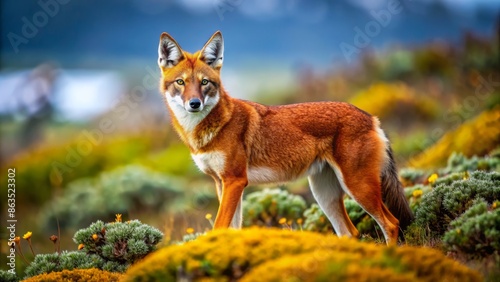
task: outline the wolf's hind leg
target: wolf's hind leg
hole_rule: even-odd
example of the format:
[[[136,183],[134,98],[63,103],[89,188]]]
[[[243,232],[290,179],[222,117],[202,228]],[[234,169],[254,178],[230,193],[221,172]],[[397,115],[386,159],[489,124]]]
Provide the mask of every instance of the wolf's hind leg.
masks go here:
[[[315,199],[332,224],[337,235],[339,236],[358,237],[359,233],[349,218],[343,202],[344,192],[334,171],[330,166],[326,165],[322,170],[309,176],[308,178],[311,190]]]

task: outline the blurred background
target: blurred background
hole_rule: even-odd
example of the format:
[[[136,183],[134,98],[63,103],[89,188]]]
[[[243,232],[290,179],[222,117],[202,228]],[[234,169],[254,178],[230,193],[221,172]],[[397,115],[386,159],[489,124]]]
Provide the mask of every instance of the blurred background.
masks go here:
[[[169,32],[186,51],[198,51],[216,30],[221,30],[225,40],[225,58],[222,74],[224,85],[232,96],[270,104],[331,100],[349,102],[379,117],[392,142],[399,167],[431,168],[443,165],[452,152],[461,152],[467,156],[496,154],[500,143],[500,59],[499,50],[500,28],[500,0],[424,0],[420,1],[372,0],[303,1],[297,0],[172,0],[88,1],[66,0],[8,1],[1,0],[0,102],[0,158],[2,188],[7,186],[7,168],[16,168],[16,212],[18,236],[32,230],[34,247],[41,252],[52,249],[47,238],[60,230],[62,248],[75,249],[72,237],[75,231],[97,220],[112,221],[118,212],[126,219],[138,219],[162,229],[169,239],[179,239],[189,226],[200,232],[211,227],[204,214],[215,214],[217,207],[212,180],[196,170],[187,150],[172,130],[162,96],[158,92],[157,46],[161,32]],[[306,182],[302,179],[287,187],[311,201]],[[7,194],[2,191],[2,226],[7,223]],[[2,227],[0,249],[6,254],[9,233]]]

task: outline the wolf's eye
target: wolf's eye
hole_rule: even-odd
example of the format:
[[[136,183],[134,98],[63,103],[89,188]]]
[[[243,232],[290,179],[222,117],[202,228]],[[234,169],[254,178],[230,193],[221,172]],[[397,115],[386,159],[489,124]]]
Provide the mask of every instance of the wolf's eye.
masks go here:
[[[209,81],[206,79],[202,79],[201,82],[202,85],[207,85]]]
[[[179,80],[176,80],[176,83],[179,85],[184,85],[185,82],[181,79],[177,79]]]

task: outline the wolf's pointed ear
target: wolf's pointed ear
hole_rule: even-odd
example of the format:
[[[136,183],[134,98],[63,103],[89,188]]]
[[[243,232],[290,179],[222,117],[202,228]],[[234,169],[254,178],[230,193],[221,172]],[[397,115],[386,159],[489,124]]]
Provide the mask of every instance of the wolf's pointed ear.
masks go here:
[[[200,58],[201,59],[210,66],[215,69],[221,69],[223,62],[224,44],[222,35],[220,31],[216,31],[212,36],[207,42],[201,51]]]
[[[158,64],[160,68],[169,68],[174,66],[178,64],[184,57],[181,49],[177,42],[167,33],[163,32],[161,35],[159,44],[158,53],[159,57],[158,58]]]

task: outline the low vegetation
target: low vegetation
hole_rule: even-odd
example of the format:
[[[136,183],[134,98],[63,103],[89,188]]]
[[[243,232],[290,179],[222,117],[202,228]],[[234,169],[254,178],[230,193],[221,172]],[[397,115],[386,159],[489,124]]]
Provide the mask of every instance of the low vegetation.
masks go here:
[[[425,248],[407,247],[388,247],[371,243],[363,243],[356,240],[309,232],[298,232],[286,230],[250,228],[242,230],[220,230],[210,232],[194,241],[179,245],[174,245],[163,248],[131,267],[125,275],[123,281],[177,281],[181,280],[232,281],[240,279],[245,281],[309,281],[317,279],[321,281],[359,281],[355,279],[369,278],[372,274],[378,280],[392,278],[429,281],[442,280],[479,281],[482,276],[435,250]]]

